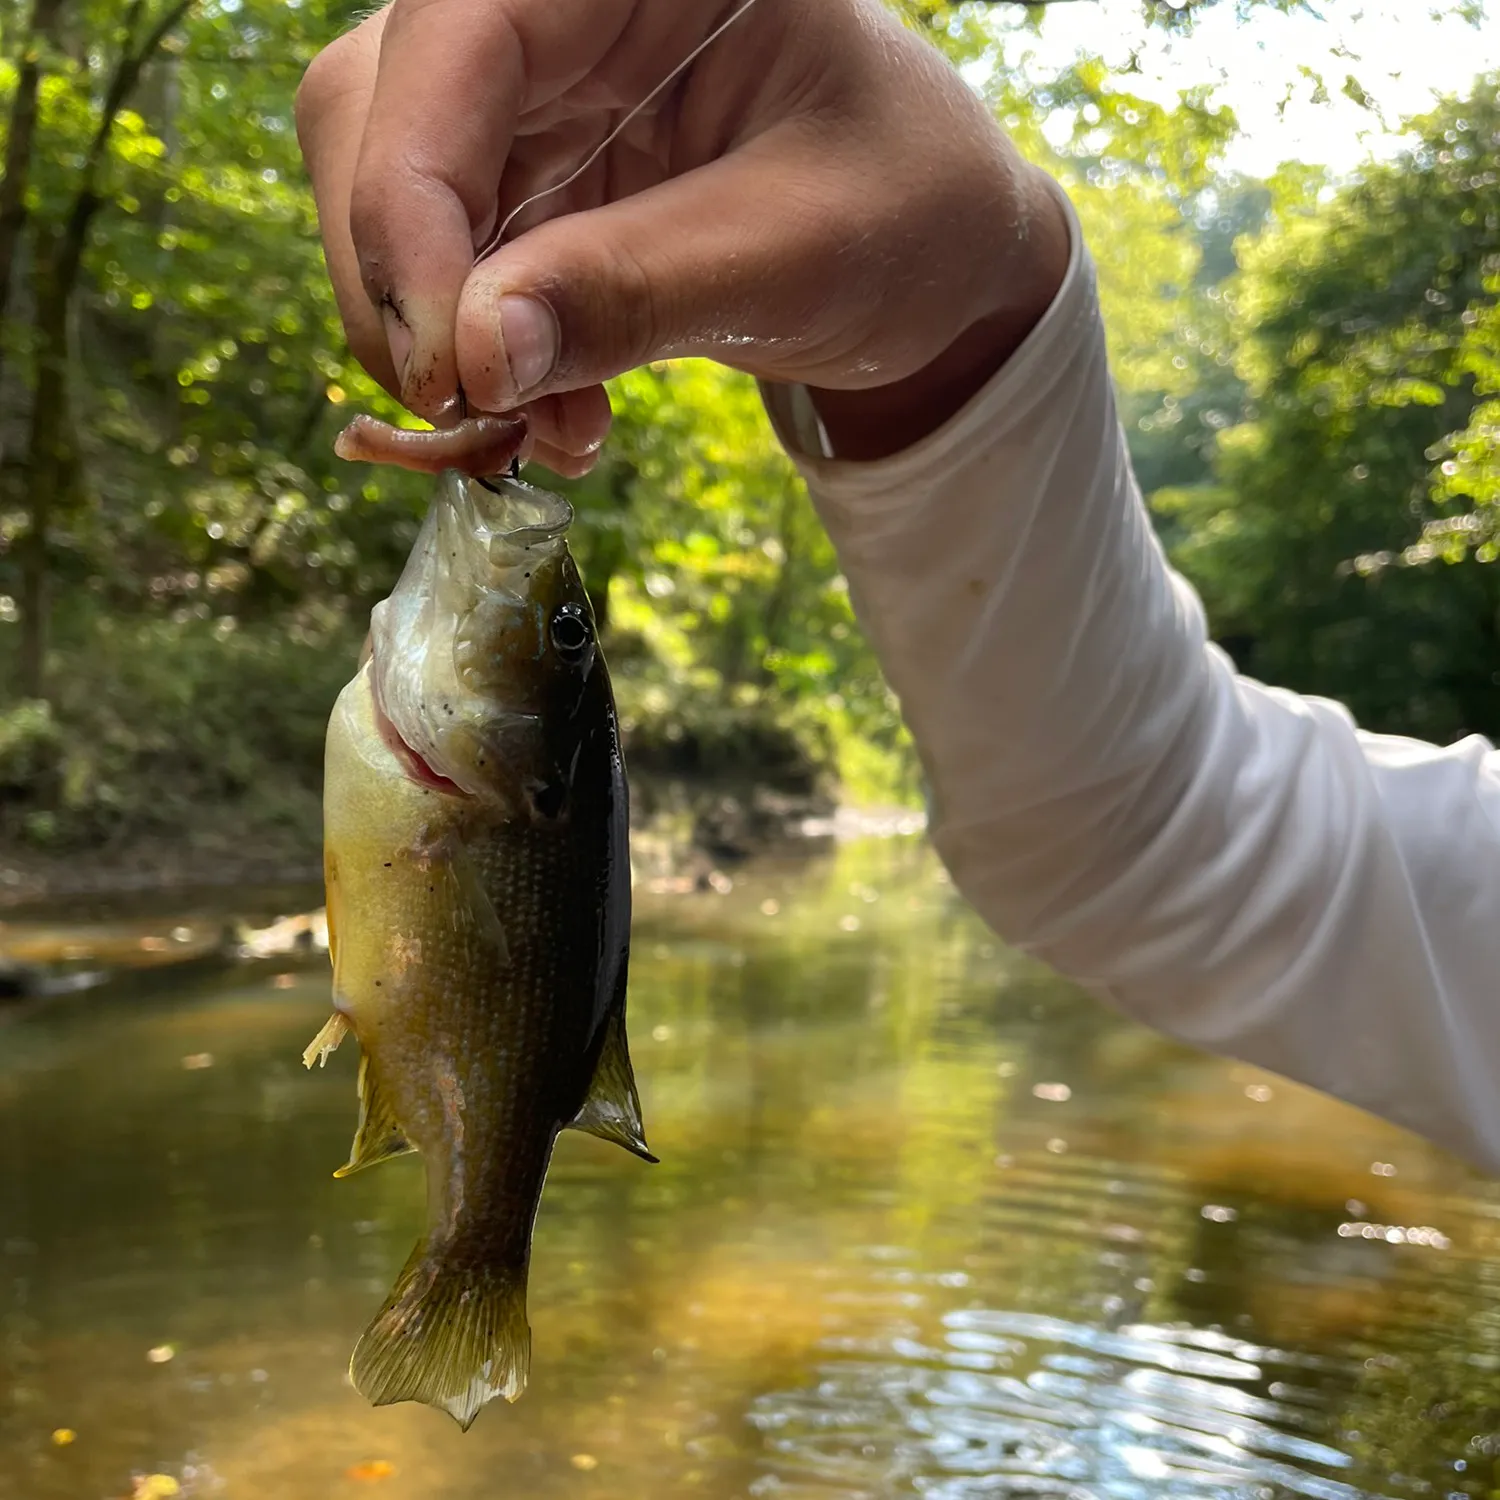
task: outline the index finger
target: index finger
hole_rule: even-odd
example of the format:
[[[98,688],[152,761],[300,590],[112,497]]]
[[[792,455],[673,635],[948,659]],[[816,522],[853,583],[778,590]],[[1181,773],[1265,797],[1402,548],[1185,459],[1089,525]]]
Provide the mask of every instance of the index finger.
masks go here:
[[[295,116],[299,142],[312,185],[329,278],[352,352],[368,372],[387,390],[397,393],[397,377],[379,313],[365,293],[349,223],[350,195],[374,88],[385,15],[382,11],[326,47],[311,63],[297,92]]]
[[[507,6],[492,0],[395,0],[385,13],[376,77],[350,194],[348,221],[365,294],[380,312],[405,405],[431,419],[457,394],[453,333],[460,294],[494,214],[500,176],[513,138],[526,87],[525,56]]]

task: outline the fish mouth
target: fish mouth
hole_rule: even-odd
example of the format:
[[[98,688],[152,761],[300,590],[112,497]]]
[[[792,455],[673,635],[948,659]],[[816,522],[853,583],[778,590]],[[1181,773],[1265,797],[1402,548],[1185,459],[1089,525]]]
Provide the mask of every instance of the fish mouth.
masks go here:
[[[473,536],[483,544],[492,564],[502,567],[514,563],[520,553],[555,542],[566,535],[574,519],[573,507],[564,497],[508,478],[483,478],[465,484],[460,475],[452,474],[447,493]]]
[[[409,780],[425,789],[456,797],[465,797],[469,795],[456,783],[433,768],[427,760],[407,743],[381,706],[377,686],[378,678],[372,673],[372,706],[375,725],[381,739]]]
[[[470,713],[434,724],[427,702],[473,700],[475,690],[460,671],[456,658],[461,624],[477,612],[498,622],[506,611],[532,611],[541,568],[566,555],[566,535],[575,515],[567,499],[507,478],[473,480],[451,468],[442,473],[428,515],[394,591],[372,611],[369,663],[375,727],[381,740],[408,779],[425,790],[456,796],[485,798],[490,785],[478,753],[484,730],[469,719],[486,718],[480,703],[470,703]]]

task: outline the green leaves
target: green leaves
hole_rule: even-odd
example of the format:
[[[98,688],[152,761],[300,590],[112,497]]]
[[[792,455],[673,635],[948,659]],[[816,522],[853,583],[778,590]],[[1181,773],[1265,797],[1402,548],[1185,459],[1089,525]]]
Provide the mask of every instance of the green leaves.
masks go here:
[[[1156,497],[1178,561],[1206,593],[1216,626],[1256,676],[1344,699],[1368,725],[1444,739],[1469,729],[1500,730],[1492,689],[1500,577],[1483,565],[1498,556],[1495,410],[1497,355],[1496,271],[1500,234],[1494,163],[1500,159],[1500,80],[1488,79],[1466,100],[1450,102],[1414,125],[1416,142],[1403,157],[1330,194],[1315,174],[1287,173],[1273,183],[1268,228],[1239,246],[1241,270],[1222,286],[1236,370],[1246,389],[1239,421],[1223,429],[1212,451],[1212,483]]]
[[[661,738],[670,720],[687,714],[705,731],[720,711],[777,718],[788,703],[803,705],[802,731],[817,738],[831,731],[841,774],[854,777],[851,744],[856,733],[878,748],[855,779],[881,782],[884,796],[910,783],[900,723],[870,651],[857,630],[836,559],[790,463],[771,432],[752,380],[706,361],[677,361],[630,373],[612,384],[617,427],[598,473],[568,489],[578,509],[578,549],[597,609],[603,596],[611,637],[625,648],[621,701],[627,736]]]
[[[1039,71],[1021,6],[898,0],[902,14],[967,71],[1026,153],[1058,174],[1078,207],[1098,269],[1121,405],[1139,472],[1175,554],[1208,594],[1221,635],[1266,676],[1348,696],[1371,721],[1439,733],[1485,721],[1500,594],[1483,562],[1500,551],[1500,316],[1497,312],[1496,111],[1493,86],[1422,121],[1408,158],[1334,191],[1319,168],[1288,166],[1264,184],[1226,175],[1222,159],[1239,126],[1205,86],[1163,101],[1091,57]],[[1,328],[7,413],[30,413],[51,340],[35,318],[35,277],[66,232],[84,187],[95,197],[62,343],[70,409],[45,559],[61,615],[56,721],[111,747],[68,783],[102,788],[90,806],[128,804],[131,756],[170,756],[168,717],[200,698],[211,703],[215,736],[235,739],[235,693],[213,688],[215,671],[253,683],[258,715],[299,750],[305,775],[342,657],[400,568],[428,494],[421,478],[339,463],[330,441],[354,411],[403,416],[349,356],[326,276],[293,125],[293,98],[306,63],[364,7],[342,0],[198,0],[168,34],[99,135],[121,51],[171,15],[170,0],[69,0],[36,44],[37,113],[23,250]],[[639,369],[612,384],[617,426],[598,472],[567,488],[578,508],[577,548],[608,643],[627,727],[639,744],[706,746],[829,767],[867,796],[913,796],[916,779],[896,707],[858,627],[838,562],[747,378],[702,361]],[[89,718],[90,668],[110,632],[171,666],[156,689],[129,677],[151,726]],[[0,502],[0,656],[12,656],[27,498],[21,483]],[[10,4],[0,66],[0,118],[7,118],[23,72],[22,8]],[[276,641],[318,686],[277,708]],[[1207,4],[1142,3],[1149,23],[1186,36]],[[267,751],[259,723],[228,760],[237,785]],[[29,479],[23,432],[7,428],[7,467]],[[1217,0],[1220,7],[1297,9],[1294,0]],[[196,739],[194,774],[212,783],[210,742]],[[108,660],[121,681],[137,668],[127,651]]]

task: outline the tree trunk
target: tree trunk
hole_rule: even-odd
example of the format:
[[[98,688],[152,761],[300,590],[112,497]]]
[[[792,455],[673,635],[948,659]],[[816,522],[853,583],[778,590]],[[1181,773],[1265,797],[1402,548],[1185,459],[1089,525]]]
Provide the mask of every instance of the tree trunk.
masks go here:
[[[53,519],[62,502],[68,466],[67,439],[69,434],[67,324],[69,291],[57,277],[62,254],[49,254],[39,245],[36,321],[36,380],[28,447],[27,502],[28,528],[21,544],[21,687],[25,697],[40,698],[46,695],[46,663],[51,605],[48,550]]]
[[[26,697],[46,697],[46,659],[50,629],[49,550],[53,521],[71,483],[73,433],[70,419],[68,339],[69,315],[92,222],[103,202],[99,182],[115,122],[139,83],[143,68],[191,7],[193,0],[178,0],[138,44],[134,38],[145,0],[132,0],[122,26],[122,50],[107,87],[98,124],[83,166],[79,186],[64,225],[37,245],[37,306],[35,316],[35,380],[28,449],[28,528],[20,547],[22,586],[21,682]]]
[[[34,0],[29,25],[20,49],[16,87],[9,120],[3,174],[0,178],[0,328],[8,309],[17,251],[25,230],[28,216],[26,196],[30,180],[36,122],[42,48],[54,44],[63,0]],[[0,369],[3,369],[4,341],[0,338]]]

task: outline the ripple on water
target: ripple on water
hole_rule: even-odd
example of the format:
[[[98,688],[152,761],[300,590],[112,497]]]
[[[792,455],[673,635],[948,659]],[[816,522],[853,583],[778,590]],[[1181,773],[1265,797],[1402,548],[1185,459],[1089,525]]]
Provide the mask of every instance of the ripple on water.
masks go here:
[[[1299,1380],[1354,1363],[1269,1348],[1215,1329],[1153,1322],[1139,1316],[1138,1272],[1151,1269],[1185,1203],[1185,1188],[1170,1172],[1080,1154],[1063,1158],[1021,1147],[966,1210],[985,1224],[993,1251],[955,1274],[934,1273],[873,1251],[840,1294],[874,1308],[881,1295],[902,1294],[884,1328],[824,1340],[814,1377],[797,1387],[764,1393],[748,1412],[763,1441],[762,1470],[753,1493],[782,1500],[875,1500],[916,1494],[942,1500],[1011,1496],[1122,1500],[1252,1500],[1304,1496],[1311,1500],[1353,1500],[1371,1493],[1347,1481],[1354,1460],[1327,1440],[1328,1410]],[[1050,1246],[1082,1268],[1070,1311],[1037,1310],[1057,1297],[1018,1281]],[[994,1306],[994,1292],[1010,1281],[1019,1306]]]
[[[1311,1500],[1353,1500],[1368,1493],[1324,1472],[1349,1468],[1347,1455],[1299,1431],[1313,1424],[1308,1410],[1258,1393],[1276,1356],[1205,1331],[1137,1325],[1111,1330],[1058,1318],[990,1308],[961,1308],[941,1315],[941,1344],[894,1336],[877,1359],[875,1340],[832,1347],[813,1384],[760,1397],[749,1414],[765,1445],[765,1471],[754,1492],[787,1500],[800,1496],[880,1497],[916,1493],[942,1500],[998,1496],[1108,1496],[1112,1500],[1306,1496]],[[978,1360],[1009,1369],[973,1367]]]

